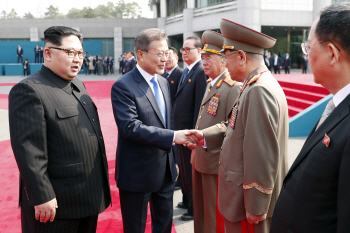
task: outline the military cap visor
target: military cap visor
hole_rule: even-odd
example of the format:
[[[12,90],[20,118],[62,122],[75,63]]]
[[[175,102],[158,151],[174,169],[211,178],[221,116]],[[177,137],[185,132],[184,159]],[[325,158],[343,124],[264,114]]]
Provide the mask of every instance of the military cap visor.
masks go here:
[[[202,41],[204,45],[204,46],[201,53],[204,54],[213,54],[222,55],[220,52],[224,42],[224,39],[221,34],[217,33],[213,31],[205,31],[202,35]]]
[[[263,54],[265,48],[270,48],[274,46],[276,42],[276,39],[254,30],[226,19],[222,19],[220,23],[220,27],[222,34],[225,39],[224,44],[222,48],[221,53],[228,49],[241,50],[247,52],[259,54]]]

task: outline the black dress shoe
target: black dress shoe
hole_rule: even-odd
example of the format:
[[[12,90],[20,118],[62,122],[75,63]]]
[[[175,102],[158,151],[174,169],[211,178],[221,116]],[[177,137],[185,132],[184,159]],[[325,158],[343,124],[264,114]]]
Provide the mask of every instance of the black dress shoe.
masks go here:
[[[193,215],[191,215],[187,213],[186,213],[181,216],[181,220],[188,221],[193,220]]]
[[[186,205],[182,202],[179,202],[177,206],[179,208],[184,209],[188,209],[188,205]]]

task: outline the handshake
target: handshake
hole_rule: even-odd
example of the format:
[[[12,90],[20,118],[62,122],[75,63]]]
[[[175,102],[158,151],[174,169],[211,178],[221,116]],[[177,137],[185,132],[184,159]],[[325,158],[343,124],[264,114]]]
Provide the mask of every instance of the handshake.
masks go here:
[[[192,150],[196,148],[198,146],[200,146],[204,144],[204,136],[202,132],[198,130],[182,130],[178,131],[175,131],[175,138],[174,142],[177,144],[182,144]]]

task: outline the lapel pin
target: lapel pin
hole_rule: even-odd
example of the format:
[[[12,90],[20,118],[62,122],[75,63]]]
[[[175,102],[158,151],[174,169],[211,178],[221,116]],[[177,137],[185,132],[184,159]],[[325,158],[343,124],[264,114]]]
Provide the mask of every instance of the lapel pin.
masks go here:
[[[191,79],[189,79],[188,82],[191,82]]]
[[[322,141],[322,143],[326,145],[326,147],[329,147],[330,141],[330,139],[328,135],[326,133]]]
[[[175,81],[171,80],[171,84],[174,84],[174,82]]]

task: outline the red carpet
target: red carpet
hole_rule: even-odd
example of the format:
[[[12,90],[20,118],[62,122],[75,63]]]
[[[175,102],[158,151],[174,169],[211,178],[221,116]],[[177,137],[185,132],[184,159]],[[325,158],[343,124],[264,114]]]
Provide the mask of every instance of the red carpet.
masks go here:
[[[111,87],[114,81],[86,81],[85,84],[87,89],[98,108],[99,115],[102,129],[105,140],[107,156],[109,168],[109,177],[111,186],[113,205],[106,210],[99,216],[99,220],[97,228],[97,232],[101,233],[112,232],[118,233],[122,232],[122,221],[119,200],[119,193],[114,180],[115,168],[115,154],[117,142],[117,128],[114,119],[111,105],[110,94]],[[0,149],[1,153],[0,162],[1,166],[0,177],[1,192],[0,199],[0,233],[17,233],[21,232],[20,227],[20,211],[18,208],[18,195],[19,173],[12,151],[9,140],[0,141]],[[8,95],[0,94],[0,109],[8,109]],[[147,233],[151,233],[151,222],[150,215],[148,215],[146,230]],[[0,84],[0,86],[11,86],[15,84]],[[173,225],[172,233],[176,233],[175,227]]]

